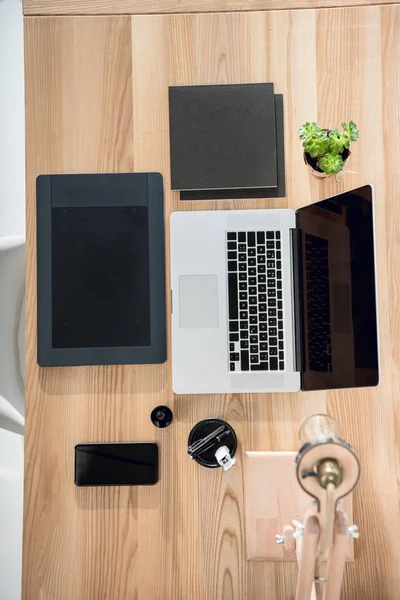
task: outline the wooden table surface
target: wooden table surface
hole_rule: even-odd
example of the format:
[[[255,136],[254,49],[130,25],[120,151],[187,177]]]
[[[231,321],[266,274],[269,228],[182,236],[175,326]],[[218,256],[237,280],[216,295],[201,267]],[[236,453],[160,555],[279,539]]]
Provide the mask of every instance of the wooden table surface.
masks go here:
[[[398,599],[400,595],[400,525],[399,520],[400,432],[400,301],[400,5],[361,7],[287,11],[125,16],[54,16],[25,18],[27,199],[27,301],[26,412],[23,595],[24,600],[287,600],[293,598],[297,568],[295,564],[246,563],[244,548],[243,455],[246,450],[297,450],[299,426],[305,417],[317,412],[329,412],[341,422],[344,436],[357,449],[363,466],[362,478],[354,498],[354,516],[362,534],[355,547],[355,564],[346,566],[343,599]],[[162,366],[105,366],[41,369],[36,364],[36,267],[35,178],[42,173],[124,172],[129,171],[160,171],[164,176],[167,252],[169,265],[169,214],[175,210],[228,209],[300,206],[368,182],[375,187],[376,245],[380,341],[381,381],[379,388],[315,393],[174,396],[171,389],[171,354]],[[287,198],[275,200],[252,200],[180,203],[178,194],[170,191],[167,86],[274,81],[276,92],[284,94]],[[82,441],[154,441],[160,445],[160,482],[152,488],[76,488],[73,482],[74,445]],[[361,134],[344,174],[323,182],[310,176],[303,163],[302,150],[296,131],[304,121],[315,119],[328,128],[353,118]],[[203,468],[189,461],[186,453],[188,432],[198,420],[212,416],[227,419],[235,428],[239,441],[238,464],[227,473]],[[157,430],[150,422],[150,410],[161,403],[172,407],[175,422],[165,430]]]
[[[126,14],[130,15],[145,14],[223,12],[236,11],[240,12],[253,11],[323,8],[332,8],[342,6],[388,5],[397,3],[392,0],[23,0],[24,15],[85,15]]]

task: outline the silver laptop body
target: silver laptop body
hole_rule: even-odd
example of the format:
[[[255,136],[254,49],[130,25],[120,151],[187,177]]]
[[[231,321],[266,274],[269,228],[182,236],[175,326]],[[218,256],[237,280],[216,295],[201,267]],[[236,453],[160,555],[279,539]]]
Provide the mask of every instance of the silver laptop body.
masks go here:
[[[297,391],[300,386],[300,373],[295,370],[293,272],[290,230],[295,228],[295,212],[289,209],[214,211],[181,211],[172,214],[170,224],[172,319],[172,365],[173,391],[178,394],[193,394]],[[237,287],[237,307],[231,305],[236,283]],[[249,244],[254,241],[254,233],[257,242],[250,248]]]

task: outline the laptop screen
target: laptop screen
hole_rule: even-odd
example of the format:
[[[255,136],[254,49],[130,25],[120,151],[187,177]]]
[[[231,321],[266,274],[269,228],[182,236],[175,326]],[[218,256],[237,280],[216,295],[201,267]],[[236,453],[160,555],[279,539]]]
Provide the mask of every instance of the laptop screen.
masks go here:
[[[374,249],[372,187],[367,185],[357,189],[305,207],[297,211],[297,224],[299,232],[299,293],[302,369],[302,390],[330,389],[378,385],[379,378]]]

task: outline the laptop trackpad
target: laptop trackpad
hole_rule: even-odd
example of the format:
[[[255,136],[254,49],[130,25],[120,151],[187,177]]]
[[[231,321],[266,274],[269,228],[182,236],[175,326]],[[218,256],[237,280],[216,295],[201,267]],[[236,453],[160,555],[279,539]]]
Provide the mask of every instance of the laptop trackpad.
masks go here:
[[[180,328],[189,329],[194,329],[217,328],[219,324],[218,279],[218,275],[189,275],[189,276],[179,276],[179,308],[180,306],[179,318]]]

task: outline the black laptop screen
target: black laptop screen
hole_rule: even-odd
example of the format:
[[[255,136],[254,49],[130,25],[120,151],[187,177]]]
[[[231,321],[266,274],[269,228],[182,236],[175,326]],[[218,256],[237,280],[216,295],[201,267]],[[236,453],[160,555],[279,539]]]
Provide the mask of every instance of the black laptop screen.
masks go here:
[[[302,388],[306,390],[329,389],[377,385],[379,377],[374,250],[372,188],[368,185],[306,207],[297,211],[297,223],[299,231],[299,273],[302,340]]]

